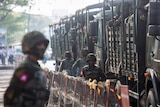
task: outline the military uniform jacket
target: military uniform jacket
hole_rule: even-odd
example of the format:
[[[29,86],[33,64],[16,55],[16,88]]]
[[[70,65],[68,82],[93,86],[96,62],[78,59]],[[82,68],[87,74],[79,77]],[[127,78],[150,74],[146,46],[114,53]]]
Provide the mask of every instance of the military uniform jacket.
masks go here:
[[[62,61],[60,65],[60,71],[66,70],[68,73],[68,75],[72,75],[72,66],[74,62],[72,59],[66,59],[62,60]]]
[[[106,77],[105,79],[105,75],[101,68],[100,68],[97,66],[89,67],[89,65],[87,65],[83,67],[82,72],[85,79],[86,80],[92,79],[92,80],[96,79],[98,81],[105,81]]]
[[[72,68],[73,72],[75,75],[75,76],[79,76],[81,71],[82,71],[82,68],[86,65],[88,64],[86,60],[84,58],[80,58],[73,64]]]
[[[15,71],[12,78],[10,82],[10,84],[6,91],[4,95],[4,106],[24,107],[43,107],[47,100],[47,96],[49,96],[48,91],[46,88],[46,77],[44,71],[42,71],[42,70],[38,64],[38,62],[34,62],[30,60],[26,59]]]

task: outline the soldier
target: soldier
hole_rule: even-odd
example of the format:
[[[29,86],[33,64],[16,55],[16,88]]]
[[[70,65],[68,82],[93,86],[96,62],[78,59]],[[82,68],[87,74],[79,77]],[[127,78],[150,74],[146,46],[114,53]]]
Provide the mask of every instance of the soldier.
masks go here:
[[[88,49],[84,49],[86,48],[82,49],[81,53],[81,57],[77,59],[74,63],[72,67],[72,70],[74,74],[74,76],[80,76],[80,72],[84,66],[88,64],[86,60],[86,57],[88,53]]]
[[[66,51],[65,54],[65,59],[62,60],[60,64],[59,71],[59,72],[63,72],[61,71],[66,70],[67,74],[69,75],[73,75],[72,70],[72,66],[74,62],[72,58],[72,56],[70,52],[68,51]]]
[[[124,2],[123,6],[120,4],[117,5],[116,10],[116,14],[113,18],[113,19],[109,21],[109,26],[114,26],[115,27],[120,26],[121,22],[122,21],[127,17],[129,16],[129,7],[132,5],[130,3],[126,2]],[[121,8],[122,8],[122,9],[121,10]],[[122,10],[124,11],[121,11]]]
[[[6,91],[4,95],[4,107],[44,107],[44,106],[47,102],[48,101],[49,93],[48,89],[46,89],[46,77],[45,73],[41,68],[37,61],[37,60],[42,59],[45,51],[47,47],[49,42],[42,33],[41,33],[37,31],[33,31],[26,34],[25,34],[22,40],[22,50],[24,54],[27,54],[27,56],[25,60],[15,69],[13,76],[10,82],[9,86]]]
[[[87,61],[88,65],[84,66],[82,70],[81,75],[83,75],[85,80],[87,80],[92,79],[92,80],[96,79],[98,81],[96,82],[101,81],[105,81],[106,79],[105,75],[101,68],[95,65],[96,61],[96,57],[93,53],[89,53],[87,56]]]

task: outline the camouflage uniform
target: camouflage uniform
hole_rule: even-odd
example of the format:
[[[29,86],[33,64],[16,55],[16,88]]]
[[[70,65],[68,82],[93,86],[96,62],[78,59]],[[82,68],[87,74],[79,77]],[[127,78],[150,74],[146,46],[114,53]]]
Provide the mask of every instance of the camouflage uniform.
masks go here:
[[[86,58],[80,58],[77,60],[76,61],[73,65],[72,68],[72,70],[74,74],[74,76],[79,76],[80,74],[80,72],[85,65],[87,65],[87,63],[85,59]]]
[[[40,67],[37,62],[33,62],[32,60],[28,59],[26,59],[15,71],[10,83],[10,85],[7,90],[4,97],[4,105],[13,105],[16,107],[43,107],[43,106],[46,102],[47,99],[45,99],[47,96],[46,82],[46,78],[45,74]]]
[[[67,71],[68,75],[72,75],[72,65],[74,61],[72,59],[68,60],[70,59],[63,59],[61,63],[61,66],[60,67],[62,71],[65,70]]]
[[[72,57],[70,52],[67,51],[65,54],[65,59],[62,60],[59,68],[59,72],[62,72],[63,70],[67,70],[65,71],[69,74],[67,75],[73,75],[72,70],[72,66],[74,62],[72,58],[70,57]]]
[[[46,77],[45,73],[41,68],[36,59],[35,61],[34,58],[27,56],[23,63],[20,64],[15,70],[9,86],[6,91],[4,95],[4,107],[11,107],[9,106],[18,107],[44,107],[44,105],[47,101],[49,96],[49,90],[46,89]],[[36,55],[37,53],[37,59],[41,59],[38,54],[37,52],[35,54],[34,52],[32,53],[31,51],[39,51],[40,50],[35,50],[35,48],[33,48],[36,44],[42,41],[45,42],[45,46],[47,47],[48,45],[48,41],[40,32],[34,31],[30,33],[29,33],[23,37],[26,39],[31,39],[33,36],[34,40],[34,43],[30,43],[25,42],[28,40],[24,40],[22,41],[22,45],[23,53],[32,54]],[[35,39],[38,38],[40,39]],[[32,48],[34,49],[31,49]]]
[[[98,81],[105,81],[105,76],[102,70],[102,69],[95,65],[96,66],[90,67],[88,66],[90,65],[85,65],[87,66],[84,66],[82,70],[83,74],[83,75],[86,81],[87,80],[92,79],[92,80],[96,79]]]
[[[101,68],[95,65],[95,64],[91,66],[90,64],[89,64],[85,66],[84,66],[82,70],[82,74],[83,74],[85,80],[87,80],[92,79],[92,80],[96,79],[98,81],[105,81],[106,79],[105,75]],[[90,60],[91,60],[95,62],[96,62],[96,58],[94,54],[91,53],[87,55],[87,60],[88,64]]]
[[[72,66],[72,69],[74,76],[80,76],[80,73],[83,67],[88,64],[86,60],[86,57],[88,53],[88,50],[87,49],[83,49],[81,52],[82,57],[80,58],[77,59],[79,60],[76,60]]]

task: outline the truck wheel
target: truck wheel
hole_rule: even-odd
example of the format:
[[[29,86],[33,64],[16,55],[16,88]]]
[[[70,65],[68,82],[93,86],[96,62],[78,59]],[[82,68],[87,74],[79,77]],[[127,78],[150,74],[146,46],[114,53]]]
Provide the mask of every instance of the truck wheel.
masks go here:
[[[151,88],[148,93],[146,105],[146,107],[156,107],[156,102],[154,90],[155,89]]]

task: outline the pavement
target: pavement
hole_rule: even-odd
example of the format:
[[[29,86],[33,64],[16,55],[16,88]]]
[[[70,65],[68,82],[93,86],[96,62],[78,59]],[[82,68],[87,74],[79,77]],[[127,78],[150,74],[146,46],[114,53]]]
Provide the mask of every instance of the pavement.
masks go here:
[[[0,70],[6,70],[11,69],[9,70],[14,69],[14,65],[1,65],[0,63]]]
[[[0,60],[0,70],[6,70],[10,69],[10,70],[15,68],[15,64],[9,64],[7,61],[7,59],[4,66]]]
[[[4,66],[0,65],[0,107],[3,107],[3,96],[5,91],[9,84],[11,78],[13,74],[14,69],[13,71],[13,66]]]

